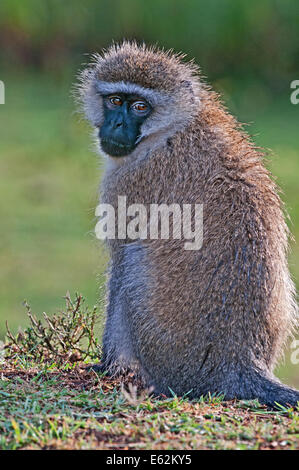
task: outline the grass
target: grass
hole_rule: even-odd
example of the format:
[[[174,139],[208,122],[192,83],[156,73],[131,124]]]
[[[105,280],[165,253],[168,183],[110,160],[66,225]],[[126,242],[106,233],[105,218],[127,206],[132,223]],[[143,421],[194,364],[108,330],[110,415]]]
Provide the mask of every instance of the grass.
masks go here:
[[[8,365],[0,370],[0,449],[156,449],[160,450],[179,449],[253,449],[257,450],[270,449],[299,449],[299,414],[293,410],[268,411],[256,402],[221,402],[221,398],[211,397],[190,402],[187,398],[174,397],[169,399],[144,396],[139,399],[134,397],[134,393],[122,392],[119,382],[86,370],[82,364],[66,364],[63,368],[40,364],[33,364],[28,368],[16,369],[14,365]]]
[[[100,316],[97,312],[95,306],[91,311],[84,304],[85,299],[80,295],[77,295],[75,300],[72,300],[68,292],[65,297],[66,306],[64,310],[49,317],[44,311],[43,316],[43,320],[39,319],[33,314],[29,305],[25,303],[29,325],[24,331],[19,331],[17,335],[13,335],[8,326],[8,322],[6,322],[6,331],[7,340],[4,344],[4,355],[5,359],[27,362],[33,360],[39,362],[48,361],[54,361],[60,365],[69,361],[74,362],[88,358],[95,360],[101,355],[101,350],[95,332],[95,328]]]
[[[75,74],[73,69],[62,77],[54,77],[49,74],[35,75],[29,72],[16,71],[12,74],[0,75],[6,86],[6,104],[0,106],[0,119],[3,124],[0,128],[0,212],[1,227],[0,248],[0,340],[5,336],[5,320],[9,320],[11,331],[15,334],[19,327],[24,327],[27,321],[22,304],[26,298],[39,319],[44,311],[54,312],[63,305],[65,292],[83,292],[90,306],[101,302],[107,262],[107,255],[94,236],[95,219],[94,214],[97,198],[97,189],[101,172],[99,161],[93,152],[88,126],[75,115],[70,91]],[[292,220],[291,228],[295,238],[299,240],[299,210],[298,187],[299,162],[298,153],[298,118],[299,106],[290,105],[288,89],[278,98],[268,96],[267,92],[255,83],[234,84],[227,82],[215,84],[217,89],[226,93],[225,99],[233,113],[242,121],[253,123],[247,128],[258,144],[274,150],[268,162],[284,192],[283,198]],[[298,365],[290,364],[291,349],[287,349],[285,361],[276,372],[285,383],[299,387]],[[290,265],[295,280],[299,280],[299,245],[291,244]]]
[[[150,396],[149,391],[144,390],[132,373],[121,379],[112,379],[103,374],[98,374],[89,368],[90,360],[97,361],[101,353],[95,338],[95,325],[99,317],[96,312],[85,307],[81,296],[77,296],[74,301],[66,294],[66,309],[50,318],[46,313],[43,320],[37,320],[26,304],[29,326],[15,337],[7,327],[7,339],[0,352],[0,449],[126,449],[135,450],[148,449],[155,450],[186,449],[243,449],[299,449],[299,414],[292,408],[279,407],[277,411],[270,411],[256,401],[234,401],[224,402],[221,396],[210,396],[188,401],[188,393],[183,397]]]

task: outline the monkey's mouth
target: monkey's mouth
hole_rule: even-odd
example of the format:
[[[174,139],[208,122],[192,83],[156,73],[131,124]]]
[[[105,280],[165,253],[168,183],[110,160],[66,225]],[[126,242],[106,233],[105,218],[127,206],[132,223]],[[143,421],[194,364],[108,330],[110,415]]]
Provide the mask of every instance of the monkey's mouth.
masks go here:
[[[134,150],[135,146],[125,144],[115,140],[102,138],[100,141],[101,147],[104,152],[109,155],[115,157],[119,157],[126,156],[132,152]]]

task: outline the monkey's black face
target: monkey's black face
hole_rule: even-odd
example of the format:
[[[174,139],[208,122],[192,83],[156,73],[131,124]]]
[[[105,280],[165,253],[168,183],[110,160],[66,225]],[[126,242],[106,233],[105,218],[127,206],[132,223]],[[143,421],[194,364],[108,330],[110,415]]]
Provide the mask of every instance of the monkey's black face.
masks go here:
[[[152,111],[151,107],[147,101],[140,97],[132,94],[118,93],[120,94],[107,95],[103,96],[104,114],[104,122],[99,131],[99,137],[101,142],[101,146],[105,153],[115,157],[121,157],[129,154],[137,147],[137,140],[140,134],[140,128],[142,124]]]

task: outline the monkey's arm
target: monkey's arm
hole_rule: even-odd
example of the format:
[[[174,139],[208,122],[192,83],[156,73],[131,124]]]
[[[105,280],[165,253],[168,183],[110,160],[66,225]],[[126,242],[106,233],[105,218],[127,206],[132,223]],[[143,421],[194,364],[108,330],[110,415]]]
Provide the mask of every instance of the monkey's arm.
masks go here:
[[[129,288],[134,289],[134,275],[132,276],[129,266],[134,263],[134,244],[122,246],[113,257],[111,261],[108,288],[108,303],[106,313],[106,321],[103,342],[103,352],[102,363],[100,367],[102,372],[107,370],[111,374],[122,374],[131,371],[138,373],[139,365],[134,349],[133,337],[131,329],[130,319],[133,306]]]

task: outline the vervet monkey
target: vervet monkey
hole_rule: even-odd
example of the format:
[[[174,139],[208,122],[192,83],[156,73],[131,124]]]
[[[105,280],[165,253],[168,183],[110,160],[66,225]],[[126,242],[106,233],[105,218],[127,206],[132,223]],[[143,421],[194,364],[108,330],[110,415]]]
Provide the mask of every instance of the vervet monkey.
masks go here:
[[[299,392],[282,384],[272,372],[298,319],[294,288],[287,265],[288,232],[276,186],[263,163],[263,154],[219,101],[219,97],[201,79],[198,68],[192,63],[186,63],[181,56],[131,42],[123,42],[98,55],[82,74],[79,90],[84,112],[97,132],[100,150],[107,160],[106,171],[101,188],[101,202],[113,206],[118,214],[119,196],[126,196],[128,205],[143,204],[148,212],[151,204],[197,204],[203,206],[203,243],[199,250],[185,250],[183,239],[139,237],[133,240],[126,236],[107,240],[111,256],[108,287],[107,317],[103,341],[102,369],[114,373],[133,371],[158,393],[184,395],[194,398],[211,393],[223,393],[226,399],[259,399],[261,403],[273,406],[277,403],[295,406],[299,398]]]

